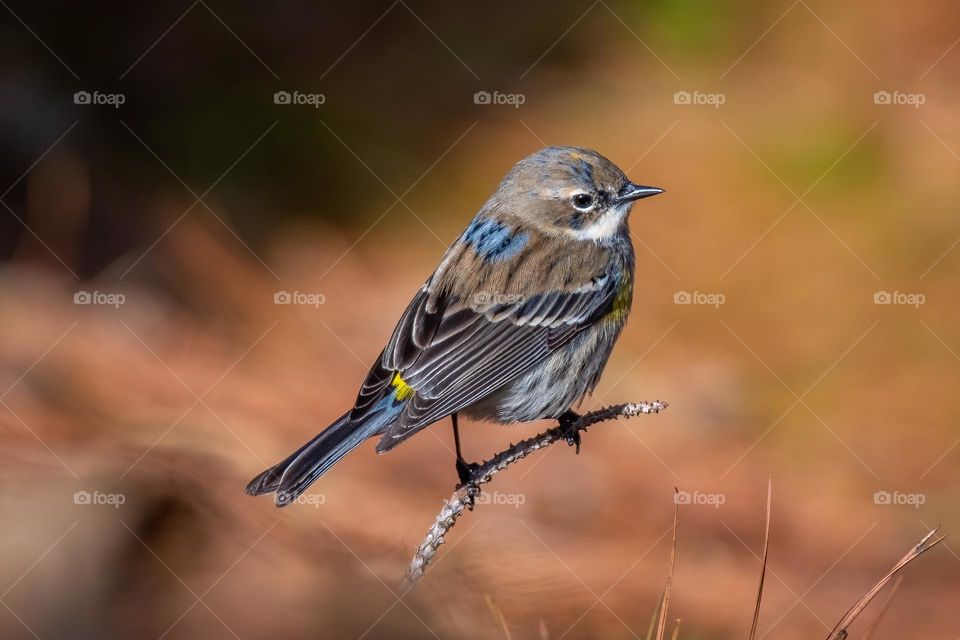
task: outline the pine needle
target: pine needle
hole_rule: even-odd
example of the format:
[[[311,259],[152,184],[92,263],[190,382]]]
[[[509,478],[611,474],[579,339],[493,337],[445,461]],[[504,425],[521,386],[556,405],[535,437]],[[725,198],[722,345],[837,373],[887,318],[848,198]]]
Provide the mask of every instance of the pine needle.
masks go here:
[[[761,571],[753,619],[749,636],[749,640],[754,640],[756,636],[762,598],[768,558],[771,515],[772,491],[772,478],[768,478],[768,487],[766,516],[765,535]]]
[[[887,610],[904,579],[905,575],[900,575],[894,583],[890,591],[884,600],[877,615],[864,635],[863,640],[869,640],[877,626]]]
[[[663,603],[663,598],[665,594],[665,588],[663,594],[662,592],[661,598],[657,601],[657,605],[654,610],[651,617],[647,633],[644,640],[653,640],[653,636],[656,625]]]
[[[658,626],[656,640],[663,640],[666,628],[666,619],[668,611],[676,557],[678,515],[679,501],[677,498],[679,491],[675,486],[675,497],[674,501],[675,505],[673,527],[673,531],[670,562],[668,574],[662,602],[660,609]]]
[[[917,545],[909,550],[891,570],[873,587],[864,594],[846,613],[830,633],[826,640],[845,640],[848,636],[848,628],[852,623],[886,585],[895,576],[910,563],[942,541],[947,536],[941,536],[931,541],[939,529],[939,525],[921,539]]]
[[[503,633],[504,640],[512,640],[512,637],[504,615],[490,594],[485,593],[484,598],[494,618],[499,625]]]

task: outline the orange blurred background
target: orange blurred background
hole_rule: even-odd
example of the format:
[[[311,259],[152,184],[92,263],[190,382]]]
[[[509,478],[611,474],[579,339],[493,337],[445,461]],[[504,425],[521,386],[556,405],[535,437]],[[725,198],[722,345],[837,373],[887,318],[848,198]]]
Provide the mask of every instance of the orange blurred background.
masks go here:
[[[767,480],[773,483],[771,550],[758,638],[818,638],[930,528],[958,531],[960,331],[958,299],[960,163],[960,9],[954,3],[748,3],[718,0],[565,2],[442,8],[410,1],[364,6],[157,5],[144,14],[108,6],[5,5],[0,281],[0,478],[0,635],[5,638],[502,638],[501,614],[513,638],[644,638],[667,574],[675,486],[682,495],[671,611],[686,639],[747,637],[759,575]],[[637,204],[631,222],[638,258],[634,313],[589,407],[659,398],[671,403],[666,413],[598,425],[585,435],[581,456],[558,444],[496,476],[480,505],[454,528],[424,580],[410,592],[398,580],[455,481],[450,428],[443,422],[382,458],[365,444],[317,482],[302,503],[283,510],[241,492],[249,477],[283,457],[345,410],[409,298],[514,162],[548,143],[593,147],[665,195]],[[950,539],[912,566],[873,638],[959,636],[960,548]],[[468,457],[479,460],[549,423],[500,428],[468,422],[463,430]],[[875,604],[853,628],[861,636],[879,609]],[[307,304],[275,304],[282,291]]]

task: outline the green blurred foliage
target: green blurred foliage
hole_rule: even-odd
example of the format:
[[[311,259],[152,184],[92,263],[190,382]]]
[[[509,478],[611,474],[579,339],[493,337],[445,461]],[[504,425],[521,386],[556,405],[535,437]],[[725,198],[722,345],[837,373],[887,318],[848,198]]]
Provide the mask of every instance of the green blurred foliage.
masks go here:
[[[758,152],[761,157],[766,159],[772,170],[800,195],[816,182],[815,192],[819,195],[837,195],[843,192],[873,188],[887,171],[879,137],[867,136],[851,147],[863,131],[844,120],[830,123],[818,122],[815,127],[797,127],[786,129],[767,139]]]
[[[657,41],[673,54],[693,58],[725,51],[729,48],[731,31],[741,9],[726,0],[654,0],[648,3],[623,2],[623,6],[629,9],[639,25],[651,25]]]

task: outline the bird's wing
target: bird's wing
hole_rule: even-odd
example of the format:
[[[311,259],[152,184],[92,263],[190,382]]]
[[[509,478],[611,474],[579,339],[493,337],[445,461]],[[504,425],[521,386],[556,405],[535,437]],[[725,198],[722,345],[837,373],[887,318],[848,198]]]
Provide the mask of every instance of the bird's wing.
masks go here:
[[[400,320],[388,344],[362,387],[354,412],[359,416],[391,391],[407,403],[399,419],[388,428],[377,448],[386,451],[426,426],[481,399],[567,343],[580,331],[610,311],[621,283],[620,274],[611,272],[609,261],[562,255],[542,265],[538,278],[504,288],[508,281],[480,273],[477,282],[463,282],[463,276],[444,279],[440,270],[415,297]],[[587,267],[592,276],[573,278],[570,271]],[[481,283],[498,283],[493,291]],[[456,273],[477,275],[459,268]]]

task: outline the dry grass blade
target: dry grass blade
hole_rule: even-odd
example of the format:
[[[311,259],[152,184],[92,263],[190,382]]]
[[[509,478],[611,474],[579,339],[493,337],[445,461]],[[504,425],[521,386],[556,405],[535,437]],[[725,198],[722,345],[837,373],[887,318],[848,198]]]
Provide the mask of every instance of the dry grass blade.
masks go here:
[[[672,543],[669,569],[662,601],[659,614],[659,619],[656,640],[663,640],[665,632],[667,615],[669,607],[669,602],[675,566],[676,554],[678,514],[679,502],[677,498],[679,493],[677,488],[675,488],[675,497],[674,501],[675,505],[674,513]]]
[[[894,583],[885,599],[884,600],[877,615],[864,635],[863,640],[869,640],[880,621],[886,612],[895,595],[902,583],[905,576],[901,574]]]
[[[539,628],[540,640],[550,640],[550,636],[545,620],[541,619],[539,624]]]
[[[920,542],[898,561],[891,571],[885,576],[850,608],[830,633],[826,640],[845,640],[848,636],[847,628],[860,614],[883,588],[887,585],[889,581],[911,562],[941,542],[947,536],[941,536],[931,541],[939,529],[939,525],[922,538]]]
[[[665,588],[661,598],[657,601],[657,605],[654,610],[651,617],[647,633],[644,640],[653,640],[653,636],[662,606],[665,593]]]
[[[676,622],[671,638],[671,640],[677,640],[679,633],[681,619],[677,617]]]
[[[749,636],[749,640],[753,640],[756,636],[757,628],[761,605],[768,558],[771,515],[772,491],[772,478],[768,478],[768,487],[766,517],[764,547],[763,551],[761,572],[752,624]]]
[[[505,617],[493,598],[490,594],[485,593],[484,598],[489,609],[502,630],[505,640],[513,640]]]

